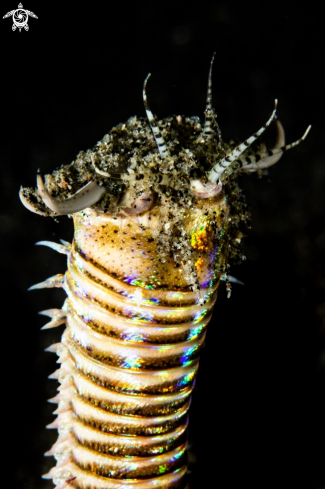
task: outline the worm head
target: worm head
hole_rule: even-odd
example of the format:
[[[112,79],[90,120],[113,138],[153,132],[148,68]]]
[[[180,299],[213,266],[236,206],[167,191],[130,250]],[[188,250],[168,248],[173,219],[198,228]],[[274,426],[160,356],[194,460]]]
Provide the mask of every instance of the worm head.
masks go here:
[[[74,214],[75,220],[83,219],[83,215],[91,215],[92,221],[98,213],[104,219],[121,220],[121,228],[135,225],[143,232],[150,229],[151,239],[155,241],[156,251],[160,263],[164,263],[170,259],[179,264],[188,285],[199,287],[205,277],[209,275],[220,278],[221,273],[227,273],[227,260],[233,257],[237,263],[242,257],[237,240],[242,222],[246,223],[249,218],[244,197],[238,185],[238,175],[263,170],[275,164],[284,152],[303,141],[309,132],[310,127],[298,141],[285,146],[284,130],[276,115],[277,101],[271,114],[263,126],[243,142],[237,145],[223,141],[212,104],[212,59],[209,71],[204,123],[197,117],[172,116],[159,121],[151,110],[147,96],[148,74],[143,86],[144,117],[132,117],[124,123],[115,127],[90,150],[80,152],[71,164],[62,166],[43,179],[38,172],[36,189],[22,188],[20,192],[21,201],[26,208],[42,216]],[[262,144],[258,150],[254,150],[254,143],[275,120],[278,134],[275,146],[270,151]],[[125,249],[122,241],[119,251]],[[135,249],[132,241],[131,250]]]

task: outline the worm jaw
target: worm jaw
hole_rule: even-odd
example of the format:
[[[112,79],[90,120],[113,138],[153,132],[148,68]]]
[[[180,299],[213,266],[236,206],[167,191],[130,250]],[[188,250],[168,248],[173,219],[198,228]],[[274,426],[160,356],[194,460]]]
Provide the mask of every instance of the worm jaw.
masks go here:
[[[52,197],[46,188],[39,172],[37,175],[37,187],[43,201],[50,210],[58,215],[66,215],[81,211],[88,207],[89,207],[98,202],[106,192],[105,188],[92,181],[79,190],[72,196],[64,201],[60,201],[59,199]]]

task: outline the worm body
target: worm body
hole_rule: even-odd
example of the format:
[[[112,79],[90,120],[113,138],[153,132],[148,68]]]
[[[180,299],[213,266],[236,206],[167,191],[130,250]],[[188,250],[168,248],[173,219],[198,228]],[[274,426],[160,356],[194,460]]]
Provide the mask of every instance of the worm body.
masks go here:
[[[75,235],[73,247],[68,256],[68,269],[61,284],[68,295],[62,310],[66,313],[67,328],[57,349],[61,365],[56,375],[61,385],[58,398],[59,413],[54,425],[59,431],[59,439],[50,452],[57,458],[58,465],[49,475],[58,486],[74,478],[76,486],[100,488],[122,487],[132,479],[135,488],[164,487],[184,487],[184,476],[186,472],[186,432],[191,393],[198,368],[198,357],[204,341],[206,330],[216,298],[219,277],[209,274],[216,244],[211,232],[206,238],[207,247],[201,267],[200,282],[209,281],[202,290],[205,304],[200,304],[198,294],[190,290],[172,259],[161,264],[154,232],[159,214],[156,208],[141,217],[114,218],[90,210],[74,215]],[[185,230],[191,235],[196,233],[206,224],[205,211],[227,207],[210,201],[189,215],[191,227]],[[141,281],[141,286],[133,284]]]
[[[263,127],[239,146],[223,142],[211,103],[212,62],[209,77],[205,126],[201,127],[199,118],[172,117],[157,123],[148,105],[145,80],[143,96],[148,120],[133,118],[115,128],[90,151],[80,153],[75,162],[45,177],[37,176],[37,189],[21,189],[20,198],[27,208],[43,216],[73,214],[75,230],[73,244],[40,242],[68,256],[68,268],[66,274],[53,277],[31,288],[63,287],[68,296],[62,308],[42,312],[52,319],[43,329],[67,324],[60,343],[48,348],[59,356],[60,368],[51,376],[60,382],[59,393],[51,402],[57,403],[56,420],[48,427],[58,429],[59,439],[47,454],[56,458],[56,466],[43,477],[52,479],[58,489],[150,489],[182,489],[186,487],[187,460],[186,456],[188,415],[200,354],[215,301],[220,280],[227,280],[228,297],[230,292],[229,260],[240,261],[242,256],[239,246],[242,234],[239,227],[249,219],[244,198],[236,182],[239,173],[261,171],[277,162],[283,152],[304,139],[309,129],[299,141],[285,147],[283,127],[277,120],[278,140],[272,151],[262,147],[256,151],[247,150],[275,118],[276,109]]]

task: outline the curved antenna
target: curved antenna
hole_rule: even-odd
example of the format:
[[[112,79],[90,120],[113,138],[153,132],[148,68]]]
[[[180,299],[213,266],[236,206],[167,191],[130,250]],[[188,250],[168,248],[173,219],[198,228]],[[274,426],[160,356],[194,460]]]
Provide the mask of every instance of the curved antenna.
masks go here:
[[[37,187],[41,197],[46,206],[58,215],[66,215],[81,211],[99,201],[104,195],[106,191],[105,187],[99,185],[93,181],[90,182],[79,190],[71,197],[63,201],[61,201],[51,196],[45,186],[40,173],[37,173]]]
[[[275,107],[270,118],[269,119],[262,128],[261,128],[249,138],[239,145],[234,149],[228,153],[227,153],[225,157],[219,160],[215,166],[209,171],[208,176],[208,180],[211,182],[215,182],[221,175],[230,164],[234,161],[255,141],[266,129],[271,123],[274,119],[276,115],[276,110],[278,101],[275,98]]]
[[[164,138],[162,137],[154,117],[151,111],[147,100],[146,89],[147,82],[151,74],[149,73],[144,82],[143,89],[143,99],[146,112],[149,122],[157,144],[161,159],[165,159],[169,154],[169,152],[165,142]]]
[[[205,114],[205,122],[203,134],[207,139],[212,139],[214,135],[214,132],[211,126],[215,120],[213,111],[212,106],[212,71],[214,59],[216,53],[214,53],[211,61],[210,66],[208,78],[208,83],[207,94]]]

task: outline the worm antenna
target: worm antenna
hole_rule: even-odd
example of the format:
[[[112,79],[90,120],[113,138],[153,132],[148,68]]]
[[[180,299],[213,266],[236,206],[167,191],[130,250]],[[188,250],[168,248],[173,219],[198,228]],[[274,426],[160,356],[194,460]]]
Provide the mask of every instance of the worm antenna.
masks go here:
[[[226,156],[218,161],[216,165],[212,168],[208,174],[208,180],[212,182],[216,181],[230,164],[234,161],[255,141],[266,129],[271,123],[274,119],[276,115],[276,110],[278,101],[275,98],[275,107],[270,118],[261,129],[260,129],[249,138],[242,143],[233,150],[229,152]]]
[[[149,73],[144,82],[143,89],[143,99],[146,112],[149,122],[157,144],[161,159],[165,159],[169,154],[169,152],[165,142],[164,138],[162,137],[154,117],[150,109],[147,98],[146,91],[147,82],[151,74]]]
[[[221,140],[221,135],[220,130],[216,122],[215,117],[214,111],[212,107],[212,71],[214,59],[216,53],[214,53],[211,61],[210,66],[208,78],[208,83],[207,94],[205,114],[205,122],[203,134],[206,139],[212,139],[214,136],[214,131],[212,126],[215,124],[217,127],[219,139]]]
[[[41,197],[46,206],[58,215],[66,215],[81,211],[99,201],[106,192],[105,187],[100,186],[93,181],[90,182],[79,190],[71,197],[63,201],[61,201],[51,196],[45,186],[41,175],[38,172],[37,177],[37,186]]]

